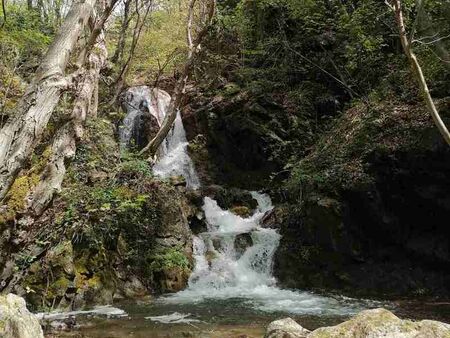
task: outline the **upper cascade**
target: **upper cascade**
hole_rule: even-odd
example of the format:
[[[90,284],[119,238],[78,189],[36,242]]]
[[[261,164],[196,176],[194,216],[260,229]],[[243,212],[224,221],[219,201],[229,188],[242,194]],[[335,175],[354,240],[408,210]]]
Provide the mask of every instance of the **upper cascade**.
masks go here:
[[[171,98],[167,92],[157,88],[151,88],[147,86],[130,87],[122,96],[123,104],[127,112],[119,133],[121,148],[129,147],[133,141],[138,144],[139,140],[143,138],[142,132],[143,128],[143,117],[149,113],[153,116],[157,123],[157,128],[161,127],[170,104]],[[188,188],[196,189],[200,186],[200,182],[191,159],[188,154],[188,143],[179,110],[172,128],[158,150],[158,160],[153,169],[154,175],[164,178],[168,178],[174,176],[182,176],[186,180],[186,184]]]

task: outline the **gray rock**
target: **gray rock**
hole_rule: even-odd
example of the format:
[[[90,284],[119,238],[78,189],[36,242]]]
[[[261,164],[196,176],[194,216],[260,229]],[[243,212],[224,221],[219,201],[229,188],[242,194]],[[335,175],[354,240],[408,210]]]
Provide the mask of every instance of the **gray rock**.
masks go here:
[[[9,294],[5,296],[0,296],[0,337],[7,338],[44,338],[43,331],[37,318],[31,313],[28,310],[24,299],[14,294]]]
[[[304,338],[308,337],[308,333],[311,332],[300,325],[290,318],[284,318],[284,319],[274,321],[274,322],[270,323],[266,331],[264,338]]]

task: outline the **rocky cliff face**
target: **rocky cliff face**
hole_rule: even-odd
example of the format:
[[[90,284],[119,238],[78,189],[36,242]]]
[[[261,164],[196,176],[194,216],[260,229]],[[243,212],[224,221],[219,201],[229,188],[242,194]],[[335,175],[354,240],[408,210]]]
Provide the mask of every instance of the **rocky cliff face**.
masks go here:
[[[450,282],[449,230],[445,221],[450,215],[450,205],[447,192],[450,185],[450,150],[441,139],[430,118],[420,105],[402,105],[393,103],[367,111],[353,109],[345,114],[331,132],[325,135],[312,154],[300,162],[286,188],[289,202],[283,207],[287,215],[282,222],[281,231],[283,237],[276,261],[275,268],[280,281],[289,287],[319,287],[345,289],[351,292],[359,291],[368,294],[406,294],[425,295],[448,294]],[[441,109],[448,107],[445,103],[441,103]]]
[[[36,223],[30,234],[31,244],[22,250],[15,262],[16,272],[9,286],[16,293],[24,296],[33,309],[46,310],[50,308],[71,309],[93,304],[110,304],[115,298],[138,297],[150,294],[179,291],[185,287],[192,267],[192,239],[188,220],[195,214],[182,188],[153,178],[149,164],[130,154],[120,154],[113,127],[110,121],[99,119],[88,124],[87,132],[74,160],[71,164],[61,194],[54,200],[52,205]]]
[[[334,121],[328,131],[319,136],[312,148],[310,118],[294,113],[289,108],[288,101],[276,103],[273,98],[265,100],[239,90],[228,92],[227,85],[223,94],[202,102],[200,107],[190,103],[184,117],[187,131],[193,141],[192,156],[206,180],[249,188],[269,188],[279,207],[266,221],[267,226],[279,227],[283,236],[274,266],[276,275],[284,286],[299,288],[328,288],[370,294],[448,295],[450,282],[449,259],[449,231],[445,221],[450,215],[450,206],[447,192],[449,187],[450,151],[441,138],[427,112],[420,102],[403,103],[393,98],[354,106]],[[448,115],[449,102],[441,99],[438,106],[444,117]]]

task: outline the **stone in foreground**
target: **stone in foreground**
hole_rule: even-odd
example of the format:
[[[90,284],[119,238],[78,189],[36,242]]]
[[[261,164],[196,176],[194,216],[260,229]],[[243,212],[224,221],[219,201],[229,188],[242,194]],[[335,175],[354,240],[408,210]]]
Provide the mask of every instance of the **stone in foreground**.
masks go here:
[[[269,326],[265,338],[365,338],[450,338],[450,325],[437,321],[425,320],[416,322],[408,320],[402,320],[386,309],[374,309],[361,312],[351,319],[336,326],[320,328],[310,333],[298,324],[289,318],[272,322]]]
[[[310,332],[310,331],[304,328],[300,325],[290,318],[280,319],[269,324],[264,338],[306,338]]]
[[[7,338],[44,338],[43,332],[38,320],[33,314],[29,312],[26,306],[25,300],[22,298],[13,294],[9,294],[5,296],[0,295],[0,337]]]

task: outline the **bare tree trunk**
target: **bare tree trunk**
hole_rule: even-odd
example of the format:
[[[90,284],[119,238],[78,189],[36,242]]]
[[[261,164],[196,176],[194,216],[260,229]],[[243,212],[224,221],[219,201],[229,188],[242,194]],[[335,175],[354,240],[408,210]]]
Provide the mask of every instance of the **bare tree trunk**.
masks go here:
[[[125,46],[126,34],[131,20],[133,16],[129,15],[132,0],[125,0],[124,3],[124,15],[121,27],[121,29],[118,42],[113,56],[111,60],[114,64],[122,59]]]
[[[52,199],[55,193],[59,191],[66,171],[65,161],[75,154],[77,140],[82,136],[84,122],[87,116],[96,112],[96,107],[91,106],[97,102],[96,93],[101,69],[107,60],[107,52],[103,34],[94,29],[91,34],[97,37],[97,42],[87,57],[87,62],[80,71],[74,97],[74,106],[72,112],[71,119],[62,126],[55,135],[51,149],[51,154],[46,166],[42,171],[39,183],[29,192],[26,200],[27,205],[15,227],[8,227],[0,237],[0,291],[11,292],[14,287],[22,279],[24,270],[20,271],[14,271],[17,255],[29,252],[37,257],[45,252],[46,248],[41,248],[33,243],[29,234],[30,228],[36,218],[42,214]],[[101,13],[105,14],[105,7],[101,5]],[[104,22],[102,15],[97,22]]]
[[[413,51],[407,35],[406,28],[404,22],[401,4],[401,0],[392,0],[391,4],[387,3],[394,11],[400,38],[403,49],[411,65],[412,69],[420,88],[420,91],[426,104],[427,108],[433,119],[438,129],[447,143],[450,145],[450,134],[439,114],[435,106],[431,96],[422,70],[416,56]]]
[[[69,57],[75,46],[79,37],[93,12],[96,0],[79,0],[74,2],[60,30],[43,59],[41,65],[27,89],[25,94],[19,102],[16,115],[10,119],[0,131],[0,200],[4,198],[19,171],[30,156],[41,137],[64,89],[70,85],[70,78],[64,77]]]
[[[210,1],[207,22],[198,34],[194,41],[192,37],[192,25],[194,13],[194,8],[196,0],[190,0],[187,24],[187,39],[189,48],[188,57],[183,69],[182,74],[176,83],[166,115],[160,129],[153,139],[141,150],[140,155],[149,152],[151,157],[156,154],[159,147],[166,137],[172,126],[176,118],[181,101],[185,91],[186,84],[193,67],[196,55],[198,54],[200,44],[207,32],[215,13],[216,4],[215,0]]]
[[[46,167],[43,171],[40,181],[29,198],[28,207],[34,217],[41,215],[51,201],[55,193],[59,192],[66,172],[65,160],[72,158],[75,154],[76,148],[76,141],[82,137],[83,131],[83,125],[88,115],[97,109],[96,105],[97,101],[95,96],[100,75],[100,71],[105,64],[107,56],[107,51],[103,36],[99,36],[92,52],[89,56],[86,71],[83,75],[76,92],[74,106],[72,113],[72,119],[63,126],[57,133],[52,144],[51,157]]]

